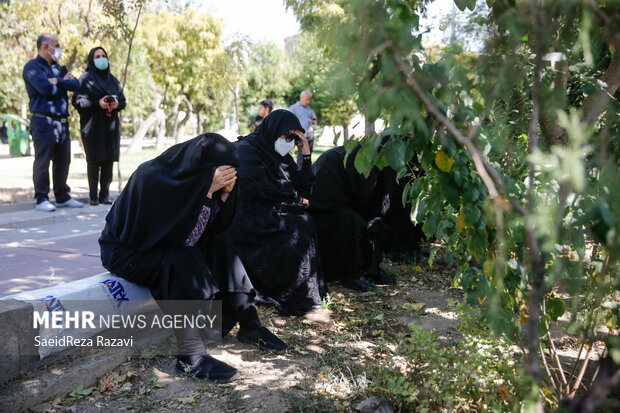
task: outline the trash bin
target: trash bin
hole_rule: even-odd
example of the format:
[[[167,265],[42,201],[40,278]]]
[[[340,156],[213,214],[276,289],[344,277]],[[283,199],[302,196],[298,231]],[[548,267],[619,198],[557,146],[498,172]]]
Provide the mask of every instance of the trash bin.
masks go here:
[[[0,114],[0,118],[6,122],[7,134],[9,149],[10,157],[26,156],[30,156],[29,121],[16,115]]]

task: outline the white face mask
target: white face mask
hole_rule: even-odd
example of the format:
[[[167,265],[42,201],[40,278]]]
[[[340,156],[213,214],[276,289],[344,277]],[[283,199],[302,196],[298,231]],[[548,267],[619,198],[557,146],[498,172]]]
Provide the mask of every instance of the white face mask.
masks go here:
[[[61,59],[62,53],[62,49],[60,48],[54,48],[54,53],[49,55],[51,56],[51,58],[56,62]]]
[[[275,151],[281,155],[282,156],[284,156],[290,152],[295,146],[295,141],[293,141],[287,142],[286,139],[281,138],[277,138],[275,142],[274,147]]]

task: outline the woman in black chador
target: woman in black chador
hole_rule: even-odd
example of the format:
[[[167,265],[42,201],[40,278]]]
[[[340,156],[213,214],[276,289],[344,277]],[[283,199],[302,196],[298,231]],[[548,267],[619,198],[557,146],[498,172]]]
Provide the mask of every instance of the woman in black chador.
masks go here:
[[[354,168],[354,160],[359,147],[350,154],[345,165],[346,149],[341,146],[325,151],[313,166],[315,178],[312,194],[309,199],[310,206],[309,210],[317,226],[321,259],[328,280],[338,280],[348,287],[359,290],[366,290],[374,288],[372,281],[383,283],[394,283],[394,279],[383,272],[379,267],[382,257],[381,245],[388,227],[383,219],[382,202],[387,190],[386,185],[390,183],[384,176],[390,167],[380,171],[375,167],[366,178]],[[395,181],[396,176],[389,174]]]
[[[140,165],[112,207],[106,219],[106,225],[99,240],[103,266],[111,272],[132,282],[148,287],[162,309],[166,313],[167,300],[196,300],[221,299],[223,303],[222,334],[227,334],[237,322],[241,324],[237,338],[241,341],[258,345],[262,350],[285,351],[286,345],[261,324],[253,302],[254,289],[230,241],[222,232],[230,223],[237,205],[236,168],[239,163],[237,152],[231,143],[218,134],[205,134],[172,147],[156,158]],[[189,372],[197,377],[226,382],[238,377],[237,370],[207,355],[198,329],[176,329],[179,352],[176,367],[178,372]]]
[[[80,78],[80,90],[73,95],[72,103],[80,114],[81,136],[86,156],[90,201],[90,205],[105,204],[112,204],[109,195],[109,187],[112,181],[113,173],[113,163],[119,160],[121,125],[118,113],[125,108],[126,102],[120,83],[116,77],[111,74],[109,64],[107,52],[101,47],[96,47],[89,52],[87,69]],[[101,189],[97,197],[98,183]]]
[[[231,233],[240,256],[258,293],[257,301],[273,305],[284,315],[302,315],[321,305],[324,285],[320,271],[320,262],[317,249],[316,231],[313,221],[305,211],[308,193],[313,179],[309,146],[300,123],[296,116],[288,110],[276,110],[267,116],[254,132],[236,144],[240,159],[240,166],[238,171],[240,190],[239,208],[231,226]],[[296,145],[303,155],[302,167],[299,171],[296,164],[289,153]]]

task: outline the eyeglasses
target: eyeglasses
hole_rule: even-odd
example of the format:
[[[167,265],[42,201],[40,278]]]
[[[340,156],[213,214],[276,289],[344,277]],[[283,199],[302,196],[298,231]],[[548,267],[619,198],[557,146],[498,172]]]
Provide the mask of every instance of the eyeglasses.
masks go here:
[[[295,141],[300,138],[295,134],[291,132],[286,132],[285,135],[285,140],[288,142]]]

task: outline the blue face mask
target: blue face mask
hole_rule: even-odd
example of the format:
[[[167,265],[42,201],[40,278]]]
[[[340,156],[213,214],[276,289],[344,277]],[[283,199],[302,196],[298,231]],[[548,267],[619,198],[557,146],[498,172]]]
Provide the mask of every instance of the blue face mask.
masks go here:
[[[97,69],[102,70],[106,70],[108,67],[109,63],[107,58],[103,57],[102,57],[94,60],[94,64]]]

